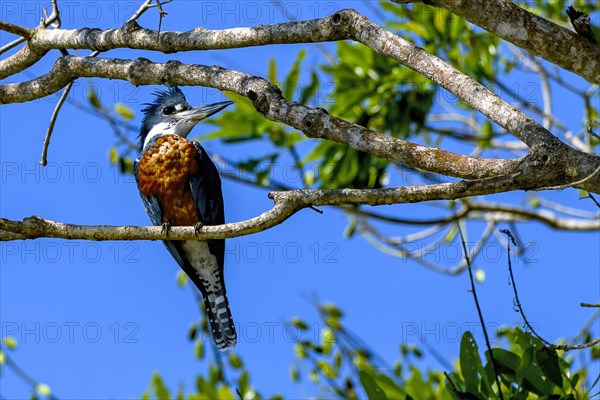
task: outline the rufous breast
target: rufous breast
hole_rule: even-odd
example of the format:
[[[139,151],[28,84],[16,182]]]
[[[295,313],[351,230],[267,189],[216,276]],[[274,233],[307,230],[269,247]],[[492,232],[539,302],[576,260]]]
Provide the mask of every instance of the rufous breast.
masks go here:
[[[200,222],[200,217],[192,195],[190,182],[191,176],[198,171],[197,152],[194,144],[175,134],[168,134],[159,137],[142,155],[138,167],[138,185],[142,195],[155,197],[158,201],[163,214],[163,222],[176,226],[190,226]]]

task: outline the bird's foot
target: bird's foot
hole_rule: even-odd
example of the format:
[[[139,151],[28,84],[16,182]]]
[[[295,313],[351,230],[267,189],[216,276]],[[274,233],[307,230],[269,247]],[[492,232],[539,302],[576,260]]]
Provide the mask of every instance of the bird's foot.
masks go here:
[[[199,222],[195,224],[194,228],[194,232],[195,236],[198,236],[200,232],[200,231],[205,224],[203,222]]]
[[[162,224],[162,228],[161,232],[162,234],[166,234],[166,235],[168,239],[170,228],[171,230],[171,224],[167,222],[166,222]]]

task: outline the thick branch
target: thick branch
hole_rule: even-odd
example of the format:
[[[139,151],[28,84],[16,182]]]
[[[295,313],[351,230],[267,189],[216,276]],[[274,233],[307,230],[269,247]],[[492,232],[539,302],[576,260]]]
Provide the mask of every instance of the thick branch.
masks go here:
[[[198,65],[185,65],[178,62],[169,62],[165,64],[155,64],[141,58],[135,61],[79,57],[62,57],[57,61],[51,73],[31,81],[19,84],[7,84],[0,86],[0,102],[12,102],[24,93],[43,91],[45,95],[55,92],[78,77],[100,77],[127,80],[135,85],[146,84],[160,84],[166,82],[176,85],[195,85],[208,86],[237,93],[251,99],[258,111],[271,120],[282,122],[303,132],[309,137],[329,139],[389,160],[396,161],[429,171],[466,179],[477,179],[508,174],[517,170],[522,160],[503,159],[492,159],[464,156],[442,150],[426,147],[376,132],[334,117],[322,109],[313,109],[297,103],[290,102],[283,98],[279,89],[262,78],[218,67],[210,67]]]
[[[23,222],[0,219],[0,241],[38,238],[43,237],[69,239],[104,240],[189,240],[198,239],[203,240],[228,238],[251,234],[268,229],[281,223],[300,210],[312,206],[341,205],[384,205],[421,202],[431,200],[447,200],[509,191],[519,189],[524,183],[517,175],[500,179],[488,179],[470,182],[466,181],[422,186],[413,186],[384,189],[301,190],[269,193],[275,204],[273,208],[256,217],[244,221],[215,226],[204,226],[197,237],[194,233],[194,227],[172,227],[167,235],[161,227],[107,226],[85,226],[64,224],[35,217],[26,218]]]
[[[354,10],[342,10],[324,18],[313,20],[260,26],[249,28],[238,28],[219,30],[208,30],[199,28],[186,32],[159,32],[143,29],[134,22],[127,23],[123,28],[103,31],[97,29],[37,31],[30,43],[36,49],[66,48],[99,50],[104,51],[117,48],[128,48],[160,51],[166,53],[181,51],[236,48],[271,44],[323,42],[351,39],[364,44],[383,56],[390,57],[425,76],[457,96],[530,146],[545,144],[554,144],[559,141],[549,132],[519,110],[505,102],[482,85],[442,60],[374,23]],[[40,93],[24,94],[11,101],[26,101],[40,96]],[[0,78],[3,68],[0,64]]]
[[[542,127],[517,110],[509,117],[511,127],[517,123],[529,128],[530,138],[543,139],[538,133],[545,132],[553,138],[532,147],[527,157],[519,160],[501,160],[462,156],[436,149],[421,146],[375,132],[332,116],[322,109],[314,109],[285,100],[278,88],[261,78],[215,66],[187,65],[172,61],[165,64],[152,63],[146,59],[126,60],[65,56],[58,59],[50,73],[28,82],[0,85],[0,103],[31,99],[53,93],[78,77],[98,77],[127,80],[134,85],[161,84],[167,82],[173,85],[207,86],[234,92],[251,99],[255,108],[266,117],[274,121],[282,122],[303,132],[309,137],[329,139],[392,161],[397,161],[418,168],[451,176],[473,179],[510,174],[520,168],[532,177],[544,169],[543,179],[531,179],[521,189],[539,189],[577,183],[574,187],[596,193],[600,193],[600,174],[596,173],[600,167],[600,157],[577,151],[559,141]]]
[[[48,50],[32,47],[29,41],[18,52],[0,61],[0,80],[27,69],[34,64],[46,54]]]
[[[43,18],[40,25],[41,27],[46,28],[53,24],[55,28],[60,28],[60,12],[58,9],[58,5],[57,0],[52,0],[52,14],[47,18]],[[32,35],[27,34],[6,44],[0,48],[0,54],[3,54],[8,51],[14,47],[19,45],[25,41],[31,38]],[[32,63],[35,63],[39,58],[34,57]],[[0,74],[1,76],[3,68],[0,67]],[[45,8],[44,13],[45,15]]]
[[[533,14],[519,7],[511,1],[505,0],[492,1],[486,0],[428,0],[423,2],[437,7],[441,7],[526,50],[532,54],[543,58],[581,76],[592,83],[600,84],[600,46],[588,40],[574,32]],[[397,1],[391,0],[400,3],[406,3],[401,0]]]

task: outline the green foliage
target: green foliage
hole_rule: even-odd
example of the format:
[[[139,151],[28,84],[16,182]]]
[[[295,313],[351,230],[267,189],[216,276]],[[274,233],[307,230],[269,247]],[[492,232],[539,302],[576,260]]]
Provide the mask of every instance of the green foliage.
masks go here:
[[[417,3],[410,7],[401,7],[386,1],[381,1],[382,7],[396,16],[386,25],[391,29],[395,30],[412,40],[427,51],[449,62],[458,69],[480,82],[492,82],[502,66],[506,65],[507,60],[499,57],[500,39],[495,35],[477,30],[463,19],[442,8],[436,8]]]
[[[16,349],[17,345],[17,342],[15,338],[11,336],[6,336],[2,338],[2,344],[6,346],[8,349],[12,350]]]
[[[318,306],[320,318],[326,326],[319,340],[311,341],[302,341],[296,344],[295,351],[299,363],[305,366],[311,381],[326,383],[329,391],[341,398],[354,399],[363,397],[362,392],[370,399],[392,399],[403,398],[424,399],[429,398],[478,399],[500,399],[494,372],[488,352],[484,352],[485,362],[480,358],[480,350],[471,332],[466,331],[461,339],[458,363],[452,371],[423,371],[415,366],[415,361],[423,357],[423,351],[413,344],[401,344],[399,359],[394,369],[390,369],[364,342],[349,331],[344,324],[342,311],[331,303]],[[493,348],[494,359],[505,399],[561,398],[568,399],[586,399],[594,386],[588,387],[584,382],[588,372],[586,365],[574,370],[572,360],[564,354],[546,346],[537,338],[517,328],[500,331],[500,337],[504,339],[501,347]],[[293,366],[292,381],[300,382],[301,369]],[[589,348],[589,354],[594,358],[594,350]]]
[[[133,110],[124,104],[122,103],[116,103],[114,106],[114,111],[125,120],[130,120],[134,118],[135,114]]]
[[[458,361],[446,371],[418,369],[416,362],[427,355],[426,349],[410,343],[400,343],[398,358],[392,367],[346,327],[343,312],[333,304],[318,305],[319,316],[324,326],[318,339],[297,341],[290,350],[297,358],[289,370],[290,379],[298,384],[324,388],[323,397],[386,399],[407,398],[498,399],[501,391],[505,399],[562,398],[583,400],[598,390],[597,383],[588,383],[589,362],[574,366],[573,357],[549,348],[532,335],[519,329],[501,332],[503,340],[491,353],[482,350],[470,332],[465,332],[460,343]],[[387,135],[439,147],[446,136],[435,134],[428,118],[436,103],[451,102],[429,79],[360,44],[339,41],[330,63],[311,68],[305,66],[306,52],[300,50],[287,73],[281,76],[275,59],[270,60],[267,72],[268,80],[278,86],[286,99],[308,105],[322,107],[335,116]],[[330,141],[307,140],[303,134],[282,124],[268,120],[258,113],[249,99],[230,93],[225,93],[237,103],[206,123],[214,124],[215,130],[202,140],[220,140],[228,145],[250,144],[261,150],[242,160],[226,160],[259,186],[281,185],[273,181],[273,168],[279,161],[291,158],[306,187],[339,188],[380,188],[388,183],[391,173],[390,162]],[[512,72],[518,62],[501,49],[501,39],[440,8],[430,7],[418,2],[401,7],[387,0],[379,2],[390,18],[386,26],[485,85],[494,88]],[[241,356],[236,353],[220,354],[212,346],[206,315],[190,327],[188,336],[203,372],[197,376],[194,389],[179,387],[176,393],[170,390],[159,374],[154,374],[143,399],[157,398],[202,399],[223,398],[264,399],[251,385],[250,374]],[[588,14],[595,9],[591,2],[559,0],[555,1],[536,0],[517,3],[532,12],[568,24],[564,11],[569,4]],[[91,107],[106,117],[113,127],[124,124],[134,116],[132,111],[122,104],[105,108],[94,91],[87,95]],[[483,150],[491,147],[496,133],[492,122],[482,121],[475,130],[473,143]],[[131,158],[123,154],[124,141],[120,141],[109,152],[109,160],[124,172],[131,172]],[[293,318],[290,323],[303,333],[310,325],[300,318]],[[586,108],[586,124],[600,117],[595,107]],[[590,361],[600,359],[600,347],[584,350]],[[351,238],[356,231],[356,222],[351,220],[344,236]],[[451,243],[459,232],[452,227],[443,239]],[[184,286],[187,280],[183,273],[176,278],[179,285]],[[530,205],[534,208],[540,205],[539,200],[532,196]],[[477,281],[485,280],[483,270],[477,270]],[[0,365],[7,360],[3,348],[0,352]],[[502,386],[497,387],[494,365]],[[466,104],[456,99],[456,105],[466,108]],[[596,138],[590,138],[592,144],[600,144]],[[315,169],[305,170],[315,164]]]
[[[518,399],[537,398],[585,398],[589,395],[588,390],[578,378],[587,374],[587,369],[583,368],[577,371],[572,370],[572,361],[554,349],[550,348],[532,335],[517,328],[511,331],[505,331],[501,334],[507,339],[507,348],[493,348],[492,353],[497,371],[501,381],[504,398]],[[454,372],[449,375],[451,381],[450,385],[456,398],[470,398],[481,399],[498,398],[493,369],[489,352],[485,351],[486,359],[486,366],[482,365],[477,347],[470,333],[466,332],[463,336],[461,343],[460,360],[460,373]]]

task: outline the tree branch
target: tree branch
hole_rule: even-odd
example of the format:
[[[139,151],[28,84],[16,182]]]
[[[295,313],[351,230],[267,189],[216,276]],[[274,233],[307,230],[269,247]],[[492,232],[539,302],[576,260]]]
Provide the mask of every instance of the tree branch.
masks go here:
[[[486,212],[482,219],[493,219],[497,221],[537,221],[545,224],[555,229],[574,231],[589,231],[600,230],[600,214],[593,219],[562,218],[547,210],[528,210],[521,207],[509,204],[476,202],[468,202],[467,207],[469,211],[468,216],[477,218],[477,215],[471,215],[471,211],[481,211]]]
[[[54,129],[55,123],[57,119],[62,106],[66,100],[74,82],[70,82],[65,88],[52,114],[48,129],[44,140],[41,158],[40,165],[45,166],[47,165],[47,154],[50,142],[51,137]]]
[[[536,141],[549,135],[552,139],[532,147],[527,157],[519,160],[503,160],[461,156],[453,153],[422,146],[375,132],[332,116],[322,109],[314,109],[285,100],[278,88],[261,78],[215,66],[188,65],[173,61],[164,64],[152,63],[146,59],[128,60],[65,56],[58,59],[50,73],[28,82],[0,85],[0,103],[25,101],[55,92],[78,77],[97,77],[126,80],[134,85],[159,84],[206,86],[237,93],[250,99],[256,109],[268,119],[284,123],[305,133],[308,137],[329,139],[388,160],[401,162],[416,168],[462,178],[475,179],[508,174],[517,171],[544,170],[544,174],[533,173],[539,180],[529,179],[530,185],[523,184],[519,189],[531,189],[542,188],[541,182],[546,182],[546,187],[578,183],[575,187],[600,194],[600,174],[594,174],[600,163],[600,157],[578,151],[564,144],[528,117],[496,97],[500,103],[515,111],[502,116],[502,120],[510,120],[509,126],[529,127],[528,137]]]
[[[515,175],[510,177],[485,179],[476,181],[462,181],[434,185],[412,186],[384,189],[299,190],[269,193],[269,197],[275,202],[273,208],[256,217],[244,221],[214,226],[204,226],[198,235],[194,235],[194,227],[172,227],[168,233],[162,232],[162,227],[106,226],[84,226],[68,224],[45,220],[39,217],[27,217],[21,222],[0,218],[0,241],[38,238],[43,237],[69,239],[110,240],[195,240],[222,239],[247,235],[268,229],[281,223],[300,210],[312,206],[339,205],[384,205],[419,202],[431,200],[447,200],[465,197],[497,193],[518,189],[521,184],[519,177]]]
[[[44,56],[49,51],[47,50],[31,46],[31,42],[27,42],[23,48],[22,48],[16,53],[4,59],[0,60],[0,79],[4,79],[10,76],[25,70],[34,64]]]
[[[600,46],[592,42],[572,31],[522,9],[511,1],[503,0],[496,1],[480,0],[426,0],[427,4],[444,8],[517,46],[522,48],[535,55],[543,58],[565,69],[581,76],[592,83],[600,84]],[[398,4],[406,1],[392,0]]]
[[[550,145],[561,143],[553,135],[515,107],[511,106],[475,80],[462,73],[446,62],[381,27],[354,10],[346,9],[320,19],[259,26],[251,28],[237,28],[218,30],[199,28],[186,32],[159,32],[141,28],[135,21],[126,23],[122,28],[104,31],[96,29],[37,31],[29,42],[37,51],[55,48],[86,49],[104,51],[117,48],[127,48],[160,51],[166,53],[182,51],[235,48],[276,44],[309,43],[352,39],[369,47],[381,55],[392,58],[423,75],[462,99],[467,103],[504,128],[531,147],[535,145]],[[30,100],[36,96],[23,94],[10,102]],[[4,75],[0,63],[0,78]]]
[[[499,231],[508,237],[507,254],[507,259],[510,283],[513,288],[514,296],[514,303],[522,317],[527,328],[534,336],[546,345],[554,349],[567,351],[572,350],[581,349],[594,346],[600,342],[600,337],[586,343],[575,345],[557,345],[548,341],[536,332],[529,322],[524,312],[518,296],[518,292],[514,278],[511,261],[511,250],[510,246],[511,242],[516,246],[512,233],[507,228]]]
[[[135,13],[129,18],[127,22],[130,22],[135,21],[149,9],[156,7],[158,7],[171,2],[173,0],[163,0],[162,2],[153,0],[145,0],[145,1]]]
[[[67,56],[59,58],[49,74],[24,83],[0,85],[0,103],[12,102],[25,91],[31,95],[38,90],[49,94],[59,89],[78,77],[100,77],[127,80],[135,85],[146,84],[161,84],[165,82],[175,85],[198,85],[214,87],[223,90],[235,92],[252,100],[256,109],[269,119],[287,124],[305,133],[308,137],[327,139],[345,144],[355,149],[366,152],[388,160],[401,162],[420,169],[466,179],[477,179],[508,174],[517,170],[523,161],[522,159],[492,159],[464,156],[438,149],[426,147],[376,132],[334,117],[322,109],[315,109],[285,100],[278,88],[264,79],[239,72],[216,67],[182,64],[178,62],[169,62],[165,64],[152,63],[145,59],[139,59],[135,61],[125,60]]]
[[[0,30],[20,36],[26,39],[30,39],[34,34],[34,30],[29,28],[24,27],[0,20]]]

